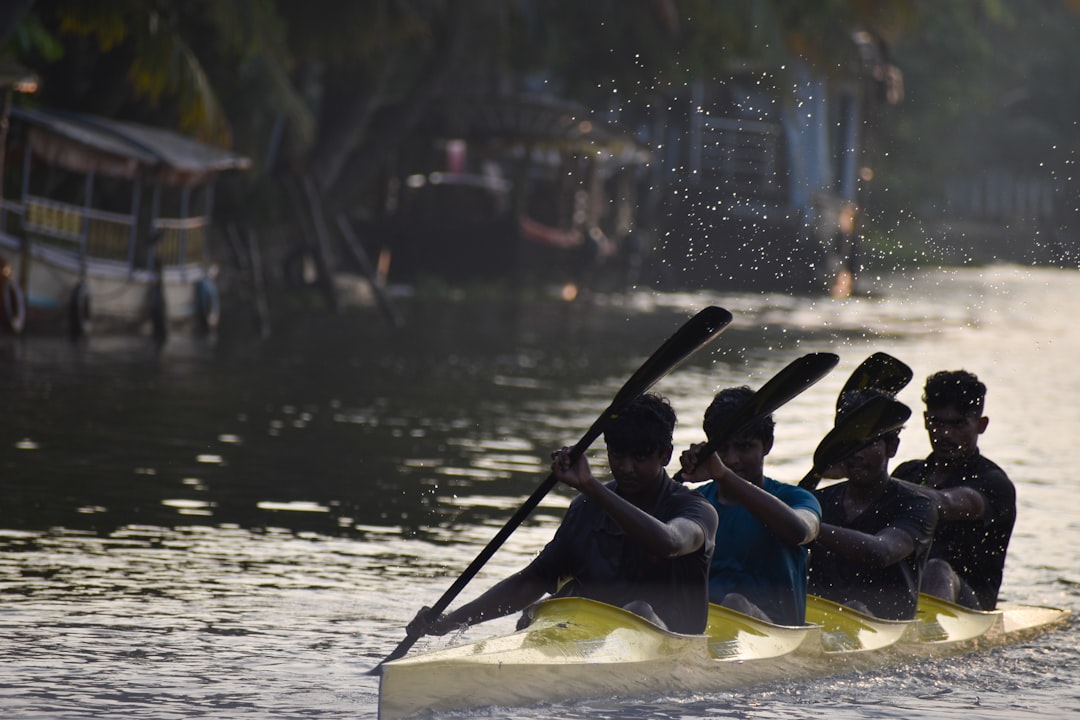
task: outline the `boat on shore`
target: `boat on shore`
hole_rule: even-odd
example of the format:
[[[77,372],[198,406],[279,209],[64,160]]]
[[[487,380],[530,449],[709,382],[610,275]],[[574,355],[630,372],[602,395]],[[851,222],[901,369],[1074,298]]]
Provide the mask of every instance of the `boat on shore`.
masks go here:
[[[0,209],[0,320],[9,332],[60,327],[76,337],[94,332],[152,332],[161,337],[174,327],[196,325],[207,331],[216,328],[220,310],[214,267],[208,252],[214,181],[221,172],[249,167],[249,159],[165,129],[101,117],[43,109],[13,108],[10,112],[11,128],[4,148],[15,182],[4,183]]]
[[[379,720],[397,720],[435,712],[491,706],[514,707],[600,697],[640,698],[664,694],[717,692],[784,680],[808,679],[920,657],[956,653],[1013,642],[1057,625],[1070,615],[1067,610],[1029,605],[1006,606],[991,612],[974,611],[923,594],[915,621],[885,621],[814,596],[809,597],[806,626],[777,626],[713,604],[705,634],[687,635],[669,632],[621,608],[581,598],[552,598],[535,605],[531,625],[516,632],[387,662],[380,668]]]

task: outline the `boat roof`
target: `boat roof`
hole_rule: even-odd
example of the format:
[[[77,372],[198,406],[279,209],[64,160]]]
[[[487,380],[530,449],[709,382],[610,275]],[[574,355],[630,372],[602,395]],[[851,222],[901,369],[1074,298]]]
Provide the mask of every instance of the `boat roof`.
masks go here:
[[[209,181],[213,175],[226,170],[249,168],[250,159],[167,129],[92,115],[40,108],[11,108],[11,118],[30,126],[30,145],[36,154],[47,162],[76,172],[95,173],[132,179],[150,172],[169,185],[196,185]]]

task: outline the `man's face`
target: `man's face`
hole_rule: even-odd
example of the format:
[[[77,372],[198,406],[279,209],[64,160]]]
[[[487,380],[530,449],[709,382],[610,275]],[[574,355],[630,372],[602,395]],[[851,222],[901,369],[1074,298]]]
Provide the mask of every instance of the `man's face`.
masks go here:
[[[857,485],[869,485],[880,480],[882,476],[887,474],[888,460],[895,454],[898,443],[897,439],[878,438],[851,455],[842,462],[844,476],[848,478],[851,483]]]
[[[965,413],[954,407],[947,407],[928,408],[924,415],[924,421],[933,451],[942,459],[946,461],[964,459],[977,451],[978,436],[984,432],[989,419],[976,412]]]
[[[721,459],[726,466],[742,478],[758,485],[762,485],[764,459],[771,449],[772,443],[767,443],[759,438],[746,436],[742,436],[734,439],[724,444],[719,451]]]
[[[650,494],[655,487],[671,457],[671,448],[645,455],[638,455],[617,451],[609,448],[607,453],[610,471],[618,484],[620,494],[628,498]]]

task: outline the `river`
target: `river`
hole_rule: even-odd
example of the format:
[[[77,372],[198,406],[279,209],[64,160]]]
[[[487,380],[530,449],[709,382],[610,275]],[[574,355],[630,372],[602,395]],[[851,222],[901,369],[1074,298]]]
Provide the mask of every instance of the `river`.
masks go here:
[[[677,446],[701,440],[700,415],[717,388],[733,384],[759,385],[797,355],[830,350],[842,358],[834,372],[777,412],[777,442],[767,467],[772,476],[794,483],[807,471],[813,448],[830,426],[836,393],[852,369],[874,350],[891,353],[912,365],[916,380],[898,396],[919,414],[921,381],[937,369],[972,369],[989,385],[984,453],[1006,468],[1018,487],[1019,515],[1008,557],[1001,600],[1080,609],[1080,484],[1071,476],[1080,463],[1080,327],[1080,272],[995,265],[980,269],[932,270],[877,278],[873,296],[841,300],[726,293],[600,296],[587,306],[556,301],[402,300],[406,329],[391,331],[373,310],[332,317],[297,312],[276,317],[271,339],[257,341],[240,317],[226,315],[216,343],[174,336],[160,353],[139,339],[92,338],[81,346],[53,337],[0,338],[0,707],[9,718],[374,718],[378,680],[363,673],[396,647],[416,609],[437,599],[545,475],[550,449],[576,441],[634,369],[689,316],[705,305],[722,305],[736,317],[719,339],[655,386],[681,412]],[[1031,641],[960,657],[714,695],[594,701],[516,710],[490,709],[450,717],[580,718],[999,718],[1080,717],[1080,645],[1073,622]],[[556,490],[461,593],[464,601],[526,563],[555,529],[570,495]],[[929,452],[922,425],[914,421],[903,433],[898,461]],[[471,639],[506,629],[505,619],[470,629]],[[413,652],[446,644],[449,638],[422,639]],[[602,441],[589,456],[602,469]]]

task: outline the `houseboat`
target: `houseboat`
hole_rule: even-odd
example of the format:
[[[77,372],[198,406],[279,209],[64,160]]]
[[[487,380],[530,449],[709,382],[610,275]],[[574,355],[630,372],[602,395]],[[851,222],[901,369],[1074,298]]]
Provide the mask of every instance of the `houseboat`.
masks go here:
[[[3,193],[0,203],[0,318],[10,332],[63,327],[75,337],[94,332],[141,332],[164,338],[171,329],[185,326],[213,332],[221,312],[213,267],[207,252],[215,180],[224,171],[248,168],[250,160],[169,130],[102,117],[38,108],[12,108],[5,150]]]
[[[393,282],[415,282],[427,276],[451,283],[500,281],[559,288],[568,298],[599,283],[613,284],[619,281],[608,272],[632,244],[636,175],[652,156],[647,148],[628,134],[577,103],[551,95],[525,93],[511,94],[466,94],[443,98],[433,104],[413,134],[414,141],[403,145],[386,168],[385,198],[361,230],[376,255],[394,259],[388,273]]]

